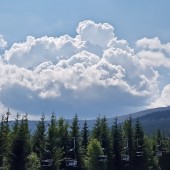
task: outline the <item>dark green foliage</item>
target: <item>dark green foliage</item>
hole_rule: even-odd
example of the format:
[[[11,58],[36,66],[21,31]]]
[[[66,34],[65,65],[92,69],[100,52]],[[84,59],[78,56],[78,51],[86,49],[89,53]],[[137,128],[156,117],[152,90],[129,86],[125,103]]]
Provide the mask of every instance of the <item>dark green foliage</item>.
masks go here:
[[[57,131],[58,141],[57,139],[58,143],[58,146],[61,148],[63,148],[63,151],[66,152],[67,152],[68,146],[68,139],[70,138],[69,135],[68,130],[69,126],[68,123],[63,119],[65,118],[61,118],[58,120]],[[67,154],[63,155],[66,156],[66,155]]]
[[[57,140],[58,156],[58,165],[60,168],[61,169],[65,167],[65,161],[64,161],[67,156],[68,148],[69,135],[68,130],[69,126],[68,124],[65,120],[65,119],[61,117],[58,121],[57,128],[57,134],[58,138]]]
[[[149,162],[148,156],[144,140],[144,132],[141,124],[138,118],[136,121],[135,130],[134,128],[135,132],[135,135],[134,140],[135,140],[134,144],[135,142],[134,153],[135,151],[134,156],[134,166],[137,167],[138,170],[147,170],[148,168],[147,169]]]
[[[77,113],[73,119],[71,127],[71,136],[76,138],[80,137],[79,134],[80,136],[79,131],[79,125],[78,120],[78,116]]]
[[[31,153],[31,147],[30,132],[28,126],[28,122],[27,115],[24,115],[22,119],[18,129],[13,139],[13,142],[11,146],[10,163],[10,169],[13,170],[25,170],[26,168],[26,163],[28,155]]]
[[[82,131],[82,144],[85,154],[86,152],[89,138],[89,132],[87,124],[87,121],[85,121],[84,124]]]
[[[97,118],[92,131],[92,137],[98,139],[100,139],[101,132],[101,128],[100,123],[101,125],[101,120],[100,116],[98,117]]]
[[[128,150],[127,154],[129,155],[129,163],[127,165],[128,168],[133,169],[134,167],[133,168],[134,163],[133,160],[134,162],[134,155],[135,157],[134,152],[135,152],[134,149],[135,149],[134,146],[134,130],[132,124],[132,119],[130,116],[129,119],[124,122],[124,128],[123,126],[125,134],[124,133],[124,138],[125,142],[127,139],[128,146],[127,150]]]
[[[121,154],[123,146],[123,139],[121,126],[118,126],[118,122],[117,118],[116,118],[112,128],[112,139],[113,143],[112,141],[113,145],[113,165],[115,170],[121,170],[122,168]]]
[[[73,119],[70,127],[67,121],[63,118],[56,119],[55,113],[52,113],[49,125],[46,128],[45,117],[43,113],[41,119],[37,124],[36,131],[32,134],[30,134],[30,130],[28,126],[28,120],[27,115],[23,116],[21,120],[19,120],[19,114],[17,114],[16,119],[10,130],[8,119],[10,115],[9,110],[2,118],[0,126],[0,168],[12,170],[41,169],[52,169],[50,170],[66,169],[109,170],[161,170],[169,170],[170,164],[170,140],[165,133],[162,133],[160,129],[158,129],[155,136],[146,136],[141,123],[137,118],[135,124],[132,120],[131,117],[121,125],[119,124],[117,118],[113,123],[112,130],[108,125],[106,117],[97,117],[93,130],[89,131],[86,120],[82,129],[80,131],[78,116],[77,114]],[[66,158],[77,160],[77,168],[70,168],[66,167]],[[47,167],[39,167],[49,158],[52,162],[51,166]],[[128,155],[130,159],[128,160],[122,160],[122,155],[124,154]]]
[[[47,159],[52,159],[53,161],[53,163],[51,169],[57,170],[57,168],[58,170],[60,165],[59,163],[62,156],[61,153],[62,152],[58,145],[59,138],[58,133],[57,121],[56,118],[55,113],[52,113],[51,120],[48,128],[47,139],[47,147],[46,147],[44,160]]]
[[[112,169],[112,163],[113,157],[111,151],[111,139],[110,132],[107,121],[106,117],[105,116],[101,119],[100,128],[101,132],[100,133],[100,138],[101,144],[103,151],[103,155],[104,153],[105,157],[106,155],[108,160],[107,163],[105,163],[109,169]]]
[[[168,170],[170,166],[170,156],[169,143],[170,145],[169,141],[170,142],[169,138],[165,138],[164,134],[161,133],[160,129],[157,130],[156,139],[156,150],[162,151],[162,156],[158,158],[158,160],[161,170]]]
[[[41,167],[39,158],[36,153],[32,152],[27,158],[27,163],[26,164],[27,170],[39,170],[40,168]]]
[[[32,140],[32,148],[33,152],[37,154],[37,155],[40,159],[41,161],[43,158],[45,153],[44,153],[46,142],[46,136],[45,131],[46,133],[45,120],[45,116],[46,115],[42,114],[41,119],[37,124],[37,127],[33,135]]]
[[[8,121],[10,113],[9,111],[4,115],[3,114],[2,119],[0,127],[0,167],[7,167],[8,156],[9,152],[10,139],[9,135],[10,131]]]
[[[165,132],[165,133],[167,136],[170,131],[170,110],[166,110],[162,111],[158,111],[145,115],[141,117],[140,116],[140,121],[142,125],[144,128],[145,133],[153,135],[152,134],[154,133],[156,129],[160,129],[160,130]]]
[[[78,163],[77,166],[78,169],[82,169],[84,166],[83,157],[83,153],[82,144],[80,138],[79,125],[78,120],[78,116],[77,113],[73,119],[72,124],[70,128],[71,128],[71,133],[70,131],[71,137],[75,139],[75,155]]]
[[[170,152],[169,151],[164,153],[163,153],[162,157],[159,158],[159,163],[161,170],[169,170],[170,166]]]
[[[87,151],[86,164],[86,169],[91,170],[104,170],[100,163],[99,162],[99,156],[104,154],[103,153],[103,152],[100,141],[96,139],[91,139],[87,147]]]

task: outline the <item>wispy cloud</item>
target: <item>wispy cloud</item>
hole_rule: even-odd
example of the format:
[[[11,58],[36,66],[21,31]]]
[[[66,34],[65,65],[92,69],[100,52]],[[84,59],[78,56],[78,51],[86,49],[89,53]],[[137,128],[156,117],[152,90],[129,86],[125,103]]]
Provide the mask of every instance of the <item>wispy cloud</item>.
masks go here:
[[[4,48],[7,47],[7,43],[4,39],[2,35],[0,35],[0,48]]]

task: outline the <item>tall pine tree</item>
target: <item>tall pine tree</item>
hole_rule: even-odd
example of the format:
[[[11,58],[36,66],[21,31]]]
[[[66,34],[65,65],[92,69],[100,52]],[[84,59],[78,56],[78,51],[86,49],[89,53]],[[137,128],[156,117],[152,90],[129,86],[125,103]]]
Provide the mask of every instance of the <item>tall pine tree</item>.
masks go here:
[[[106,117],[104,116],[101,120],[100,124],[100,128],[101,132],[100,133],[100,138],[101,144],[103,151],[105,157],[106,155],[107,159],[108,160],[103,160],[103,162],[102,163],[106,165],[104,166],[109,168],[107,169],[111,169],[113,168],[112,165],[113,165],[112,163],[113,157],[111,151],[111,138],[109,129]]]
[[[83,156],[82,144],[80,138],[79,123],[78,118],[78,117],[77,113],[73,119],[72,124],[70,128],[71,128],[71,133],[70,131],[71,137],[75,139],[75,154],[77,161],[77,167],[78,169],[82,169],[84,167]]]
[[[10,139],[10,135],[9,137],[10,131],[9,124],[8,122],[10,114],[9,109],[8,112],[2,116],[2,118],[0,128],[0,167],[2,167],[7,168],[8,166],[8,157],[9,153]]]
[[[112,128],[112,136],[113,144],[113,148],[114,162],[113,160],[114,168],[116,170],[120,170],[122,169],[121,154],[123,145],[122,136],[122,131],[121,126],[118,126],[118,120],[116,117]]]
[[[94,125],[92,132],[92,138],[96,138],[96,139],[100,140],[101,132],[101,120],[100,116],[98,116]]]
[[[134,168],[134,161],[133,163],[135,154],[134,145],[134,131],[132,123],[132,119],[130,115],[129,119],[127,119],[124,123],[123,128],[125,133],[124,134],[124,142],[128,141],[127,142],[128,146],[127,151],[128,149],[129,161],[124,165],[128,168],[127,169],[133,170]]]
[[[43,152],[45,152],[46,140],[46,133],[45,135],[46,131],[45,118],[45,116],[46,115],[42,114],[41,119],[37,124],[36,129],[32,137],[32,146],[33,152],[35,152],[41,161],[43,158],[45,153]]]
[[[89,132],[88,128],[87,121],[85,120],[82,131],[82,144],[85,154],[86,152],[89,138]]]
[[[54,111],[51,116],[51,120],[48,128],[47,137],[47,149],[45,150],[46,152],[46,159],[52,159],[53,161],[53,163],[51,167],[52,170],[56,170],[59,169],[60,165],[61,154],[61,150],[58,146],[58,142],[59,138],[58,134],[58,130],[56,117]]]
[[[11,146],[11,150],[10,165],[10,170],[26,170],[26,164],[28,155],[31,153],[31,147],[30,132],[28,124],[27,114],[22,118],[21,123],[17,132],[13,139],[13,142]]]

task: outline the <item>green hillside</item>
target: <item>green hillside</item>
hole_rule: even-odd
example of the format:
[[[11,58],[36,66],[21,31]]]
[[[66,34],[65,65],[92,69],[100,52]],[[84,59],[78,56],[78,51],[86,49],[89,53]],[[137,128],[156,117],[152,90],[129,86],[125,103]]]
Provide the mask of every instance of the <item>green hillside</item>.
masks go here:
[[[150,134],[154,133],[156,129],[159,129],[166,134],[169,134],[170,132],[170,110],[166,110],[164,111],[157,111],[143,116],[139,118],[139,119],[143,126],[146,133]]]

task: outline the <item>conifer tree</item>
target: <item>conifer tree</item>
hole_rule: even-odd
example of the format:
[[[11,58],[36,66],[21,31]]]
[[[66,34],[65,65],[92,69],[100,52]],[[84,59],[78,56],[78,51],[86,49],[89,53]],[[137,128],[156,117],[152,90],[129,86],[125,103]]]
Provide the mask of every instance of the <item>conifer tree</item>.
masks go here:
[[[64,149],[66,149],[67,141],[68,143],[69,134],[68,130],[69,126],[68,122],[66,122],[66,120],[62,117],[60,118],[59,118],[57,126],[58,131],[57,132],[57,136],[59,137],[60,147],[64,147]]]
[[[29,156],[28,154],[26,166],[27,168],[25,169],[30,170],[39,170],[40,168],[41,167],[39,158],[36,153],[32,152],[31,153]]]
[[[123,126],[125,134],[124,139],[125,142],[127,139],[128,146],[127,151],[128,149],[129,160],[125,166],[128,166],[126,167],[132,170],[134,169],[134,161],[133,163],[134,159],[134,151],[135,153],[134,148],[134,131],[132,123],[132,119],[130,115],[129,119],[124,122],[124,126]]]
[[[107,168],[108,166],[108,169],[112,169],[113,163],[113,157],[111,151],[111,138],[109,129],[106,117],[105,116],[101,119],[100,126],[100,131],[101,129],[100,136],[100,140],[103,151],[103,153],[106,157],[107,155],[107,161],[103,161],[103,165],[104,163]]]
[[[18,132],[20,124],[20,121],[19,123],[20,120],[19,121],[20,116],[20,115],[21,114],[17,113],[14,124],[12,130],[12,138],[14,138]]]
[[[9,152],[10,138],[9,133],[10,135],[10,130],[8,121],[10,114],[9,109],[6,114],[2,116],[2,118],[0,128],[0,167],[5,167],[5,169],[8,165],[8,158]]]
[[[4,119],[2,115],[0,130],[0,167],[3,167],[4,151],[4,146],[3,148],[4,145],[4,141],[5,143],[4,139],[3,135],[4,137]]]
[[[77,167],[78,169],[82,169],[84,166],[83,161],[83,157],[82,144],[80,138],[79,125],[78,116],[77,113],[73,119],[72,124],[70,128],[71,128],[71,132],[70,133],[72,138],[75,138],[75,154],[77,161]]]
[[[100,116],[98,116],[94,125],[92,132],[92,138],[96,138],[96,139],[100,140],[101,132],[101,120]]]
[[[56,145],[57,133],[57,122],[56,117],[54,111],[51,116],[51,120],[49,125],[48,125],[47,140],[48,144],[47,142],[47,146],[50,151],[52,156],[56,154],[52,153],[54,152],[54,149]]]
[[[50,123],[48,128],[47,137],[47,149],[44,151],[46,151],[46,155],[47,155],[49,156],[45,159],[49,159],[53,160],[53,165],[52,163],[51,169],[55,170],[59,169],[60,164],[61,152],[60,148],[58,146],[58,133],[57,122],[56,117],[54,111],[52,114]],[[47,154],[48,153],[50,154]]]
[[[86,152],[89,138],[89,132],[88,128],[87,121],[85,120],[82,131],[82,144],[85,154]]]
[[[45,116],[46,115],[42,114],[41,119],[37,124],[36,129],[34,133],[32,138],[32,142],[33,152],[35,152],[39,158],[41,160],[42,160],[44,156],[44,152],[46,143],[46,136],[45,132],[46,134],[45,120]]]
[[[147,170],[148,164],[148,159],[147,155],[148,156],[145,144],[144,137],[144,133],[143,128],[138,118],[137,118],[135,126],[135,136],[134,134],[135,140],[135,147],[134,162],[135,167],[140,170]]]
[[[78,115],[76,114],[73,119],[71,127],[71,136],[76,138],[80,137],[79,128]]]
[[[85,164],[85,159],[87,155],[87,148],[89,140],[89,132],[87,124],[87,122],[85,119],[81,134],[82,140],[82,146],[83,156],[84,166]]]
[[[114,169],[116,170],[120,170],[122,169],[121,160],[121,153],[123,145],[122,138],[122,134],[121,125],[119,128],[118,124],[118,120],[116,117],[112,128],[113,147],[114,163]]]
[[[57,129],[57,135],[59,138],[59,144],[61,148],[63,148],[64,151],[66,151],[68,139],[69,139],[69,134],[68,130],[69,126],[65,119],[62,117],[60,118],[59,118],[57,127],[58,131]]]
[[[57,128],[58,126],[58,136],[60,136],[62,138],[67,138],[69,135],[68,130],[69,126],[65,119],[62,117],[60,119],[59,117]]]
[[[167,140],[164,135],[165,134],[161,133],[160,129],[157,129],[156,140],[157,150],[161,152],[161,156],[158,157],[158,163],[160,166],[161,170],[168,170],[170,166],[170,151],[168,151],[168,144]]]
[[[67,158],[67,154],[68,144],[69,134],[68,130],[69,126],[65,119],[62,117],[60,118],[59,118],[57,126],[57,133],[58,139],[57,139],[58,155],[59,158],[58,161],[59,159],[58,164],[60,165],[60,169],[63,169],[65,166],[66,162],[65,161],[66,156]]]
[[[11,144],[11,149],[10,166],[10,170],[26,170],[26,163],[28,155],[31,153],[31,146],[30,135],[30,131],[28,125],[28,123],[27,114],[24,116],[23,116],[22,120],[16,135],[14,136],[12,146]]]
[[[145,143],[144,152],[143,156],[145,161],[144,164],[145,165],[144,170],[146,169],[147,170],[160,170],[160,168],[158,164],[158,159],[156,155],[155,154],[154,149],[153,151],[153,147],[155,144],[155,139],[151,138],[150,138],[146,136],[144,142]]]

